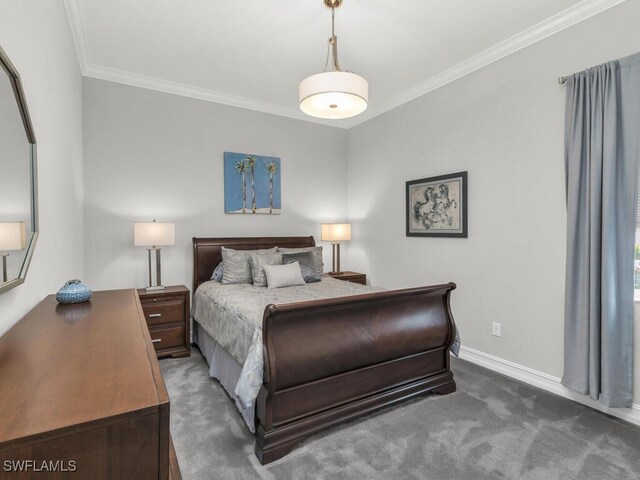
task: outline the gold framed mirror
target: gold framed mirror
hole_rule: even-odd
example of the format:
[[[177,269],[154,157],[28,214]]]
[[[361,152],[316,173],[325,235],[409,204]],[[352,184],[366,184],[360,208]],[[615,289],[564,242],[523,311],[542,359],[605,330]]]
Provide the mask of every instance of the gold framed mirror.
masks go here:
[[[24,282],[35,247],[38,235],[37,178],[36,141],[20,77],[17,70],[0,46],[0,137],[0,294]]]

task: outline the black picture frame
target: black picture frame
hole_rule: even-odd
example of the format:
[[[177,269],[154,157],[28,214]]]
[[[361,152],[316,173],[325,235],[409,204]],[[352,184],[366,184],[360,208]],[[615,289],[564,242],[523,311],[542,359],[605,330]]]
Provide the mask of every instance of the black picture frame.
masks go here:
[[[468,171],[455,173],[419,179],[406,182],[406,236],[427,237],[445,237],[468,238]]]

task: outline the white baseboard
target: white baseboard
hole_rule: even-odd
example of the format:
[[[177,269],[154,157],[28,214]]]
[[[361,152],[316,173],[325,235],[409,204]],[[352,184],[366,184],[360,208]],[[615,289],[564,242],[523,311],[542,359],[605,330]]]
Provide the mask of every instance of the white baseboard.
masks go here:
[[[460,358],[488,369],[523,382],[569,399],[610,415],[640,426],[640,404],[633,404],[631,409],[619,408],[609,408],[587,396],[580,395],[568,389],[560,383],[561,379],[503,359],[465,346],[461,346]]]

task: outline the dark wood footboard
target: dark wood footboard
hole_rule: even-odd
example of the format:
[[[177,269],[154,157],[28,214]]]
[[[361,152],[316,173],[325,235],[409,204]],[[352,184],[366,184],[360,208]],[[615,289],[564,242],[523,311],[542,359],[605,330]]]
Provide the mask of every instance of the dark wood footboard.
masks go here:
[[[262,465],[283,457],[299,442],[312,433],[358,416],[426,392],[445,394],[456,391],[449,363],[449,351],[455,336],[455,326],[449,304],[450,293],[457,285],[449,284],[373,293],[329,300],[313,301],[282,305],[268,305],[263,320],[265,379],[256,403],[256,437],[255,452]]]

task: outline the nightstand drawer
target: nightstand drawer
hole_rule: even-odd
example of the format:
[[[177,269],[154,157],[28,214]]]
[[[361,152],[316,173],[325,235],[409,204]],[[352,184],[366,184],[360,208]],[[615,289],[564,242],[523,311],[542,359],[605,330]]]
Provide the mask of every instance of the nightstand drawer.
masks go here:
[[[184,325],[176,325],[178,326],[149,328],[149,332],[156,352],[169,349],[183,347],[185,342],[185,329]]]
[[[366,274],[357,272],[347,271],[342,272],[338,273],[331,272],[327,273],[329,277],[340,280],[365,285],[367,284],[366,279]]]
[[[185,310],[184,299],[180,299],[166,301],[166,300],[150,303],[142,303],[143,311],[149,327],[160,325],[165,325],[175,323],[184,323],[184,312]]]
[[[149,331],[158,357],[168,356],[179,357],[190,355],[190,306],[189,291],[185,286],[179,285],[177,286],[168,286],[158,291],[146,291],[146,289],[138,289],[137,292]]]
[[[346,281],[359,284],[366,285],[366,275],[361,275],[363,276],[355,276],[352,278],[346,279]]]

